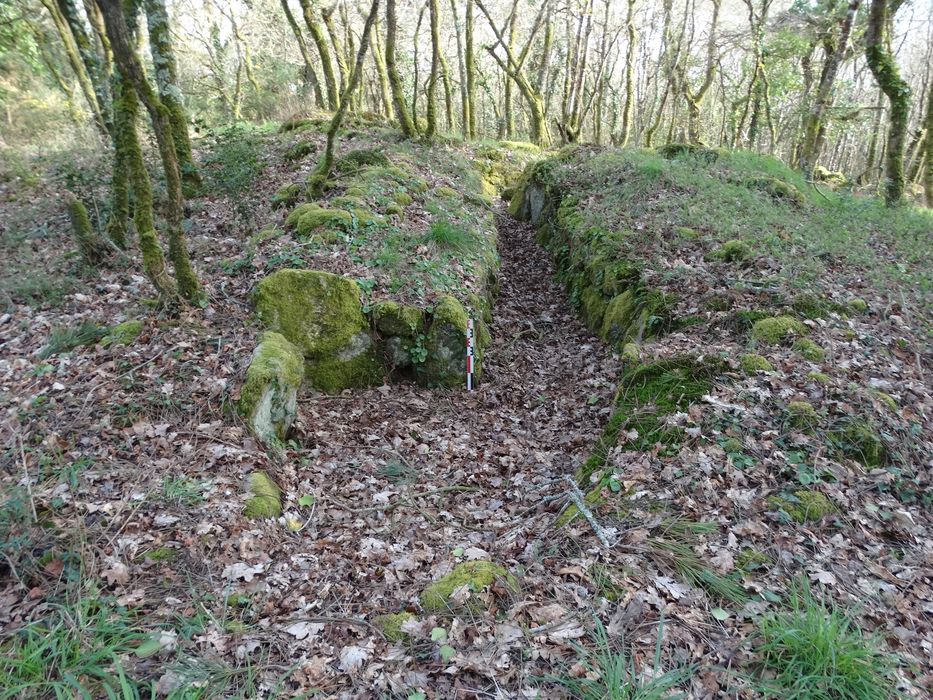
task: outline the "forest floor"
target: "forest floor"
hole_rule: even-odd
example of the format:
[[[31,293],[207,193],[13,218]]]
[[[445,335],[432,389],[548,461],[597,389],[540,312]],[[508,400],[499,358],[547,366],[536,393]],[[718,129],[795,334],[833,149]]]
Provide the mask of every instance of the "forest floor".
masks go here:
[[[408,384],[302,398],[295,433],[281,458],[268,455],[234,415],[228,398],[239,382],[257,336],[247,301],[253,278],[229,272],[251,232],[271,218],[270,195],[290,177],[274,162],[256,166],[245,204],[229,193],[195,201],[191,245],[210,297],[209,308],[162,318],[139,301],[149,294],[145,279],[132,270],[105,270],[98,280],[77,280],[52,304],[10,302],[0,317],[0,403],[2,414],[4,504],[0,516],[0,649],[31,652],[82,679],[95,674],[22,632],[32,622],[60,647],[111,650],[131,679],[177,698],[318,695],[325,697],[563,697],[553,678],[591,678],[597,619],[614,644],[624,639],[643,678],[678,669],[690,698],[754,697],[759,621],[793,586],[796,575],[848,600],[865,596],[857,615],[903,658],[896,682],[906,694],[920,698],[933,681],[930,513],[875,494],[869,476],[838,474],[840,501],[854,505],[828,525],[781,522],[764,499],[771,476],[742,470],[720,445],[686,444],[680,456],[691,482],[645,453],[618,462],[619,482],[633,505],[617,519],[616,543],[607,549],[583,518],[561,529],[555,524],[567,501],[567,477],[589,456],[611,412],[622,361],[578,319],[530,227],[497,213],[502,270],[483,382],[474,392],[432,390]],[[49,279],[60,277],[67,230],[56,200],[61,184],[0,185],[1,233]],[[692,544],[715,571],[742,575],[750,600],[730,605],[689,584],[649,544],[672,518],[716,523]],[[700,426],[703,412],[751,424],[759,437],[746,448],[763,462],[779,452],[774,438],[788,431],[755,406],[785,391],[780,379],[757,376],[737,388],[718,387],[681,421]],[[421,591],[462,561],[499,563],[519,578],[517,590],[499,582],[454,612],[428,613],[417,604]],[[107,326],[131,318],[145,318],[143,334],[129,347],[95,344],[47,357],[42,353],[55,329],[87,322]],[[248,473],[268,470],[283,489],[284,520],[250,521],[242,515]],[[412,612],[401,639],[387,639],[376,616]],[[697,351],[696,336],[676,332],[665,339],[665,353]],[[708,332],[703,350],[729,355],[741,351]],[[901,369],[864,371],[900,387]],[[34,697],[50,691],[40,667],[30,687]],[[767,557],[739,565],[751,547]],[[0,697],[29,697],[23,686]],[[115,664],[99,663],[104,683]],[[912,379],[906,397],[925,389]],[[745,517],[731,518],[735,502]]]

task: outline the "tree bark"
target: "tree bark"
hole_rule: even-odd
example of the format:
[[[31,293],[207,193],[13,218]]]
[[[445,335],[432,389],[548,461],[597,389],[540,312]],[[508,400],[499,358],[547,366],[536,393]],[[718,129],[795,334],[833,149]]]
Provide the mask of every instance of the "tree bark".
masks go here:
[[[371,31],[378,12],[379,0],[373,0],[365,22],[355,62],[346,87],[340,99],[340,106],[332,118],[327,133],[327,143],[322,159],[309,179],[309,189],[311,194],[316,197],[320,195],[333,167],[334,159],[334,147],[337,133],[346,114],[353,92],[359,85],[365,59],[365,55],[370,42]]]
[[[321,62],[321,67],[326,88],[328,109],[335,110],[339,107],[339,92],[332,59],[324,32],[314,16],[310,0],[298,0],[306,26],[316,46]]]
[[[628,43],[626,50],[624,78],[624,89],[625,101],[622,114],[622,124],[619,139],[619,144],[622,148],[628,145],[633,117],[634,109],[634,64],[637,36],[634,21],[634,16],[636,0],[628,0],[625,25],[627,33]]]
[[[713,6],[713,15],[711,20],[707,47],[706,66],[703,81],[696,91],[692,90],[687,79],[685,66],[681,68],[680,82],[682,87],[688,114],[688,138],[691,143],[701,144],[700,123],[700,115],[703,100],[714,80],[717,63],[716,54],[718,44],[717,29],[722,0],[712,0]]]
[[[923,183],[925,194],[926,206],[933,209],[933,85],[928,91],[928,95],[925,119],[924,121],[926,130],[925,147],[925,163],[923,171]]]
[[[476,125],[475,102],[476,66],[474,48],[474,27],[473,14],[474,0],[467,0],[465,16],[465,53],[464,57],[466,78],[466,89],[468,109],[468,126],[469,138],[475,139],[477,132]]]
[[[405,137],[410,138],[417,136],[417,131],[406,102],[402,82],[396,64],[397,18],[395,0],[386,0],[386,30],[385,59],[389,82],[391,88],[395,114],[401,130]]]
[[[142,66],[133,50],[129,32],[120,0],[97,0],[102,12],[116,63],[122,75],[139,95],[149,114],[156,137],[166,180],[167,198],[166,218],[168,227],[169,252],[181,296],[189,302],[201,302],[201,292],[199,283],[190,262],[183,225],[184,203],[180,171],[168,111],[146,79]]]
[[[167,111],[171,125],[174,144],[187,196],[193,196],[200,189],[202,182],[198,169],[194,161],[187,125],[187,117],[182,100],[182,94],[178,83],[177,68],[171,36],[169,18],[165,0],[146,0],[145,8],[149,32],[150,47],[160,99]]]
[[[381,100],[383,108],[381,112],[387,119],[391,119],[393,115],[393,104],[387,69],[384,54],[382,49],[378,23],[378,20],[374,26],[371,38],[373,56],[378,77]]]
[[[313,65],[308,47],[300,28],[289,6],[289,0],[281,0],[281,4],[288,23],[296,39],[303,62],[303,78],[305,83],[312,89],[316,107],[323,109],[325,106],[324,97],[321,88],[320,83]]]
[[[889,15],[888,0],[871,0],[868,21],[865,35],[866,51],[866,61],[880,88],[888,98],[890,107],[889,129],[885,161],[885,201],[888,206],[894,206],[902,201],[904,190],[904,153],[911,98],[911,87],[902,79],[889,45],[888,29]]]
[[[112,121],[110,97],[107,81],[108,76],[104,64],[104,57],[97,52],[79,14],[74,0],[56,0],[62,15],[69,27],[93,88],[100,112],[108,133],[112,133]]]
[[[427,125],[425,136],[428,140],[434,139],[437,129],[437,118],[435,90],[440,70],[440,40],[438,0],[428,0],[430,30],[432,51],[431,68],[426,91],[426,121]]]

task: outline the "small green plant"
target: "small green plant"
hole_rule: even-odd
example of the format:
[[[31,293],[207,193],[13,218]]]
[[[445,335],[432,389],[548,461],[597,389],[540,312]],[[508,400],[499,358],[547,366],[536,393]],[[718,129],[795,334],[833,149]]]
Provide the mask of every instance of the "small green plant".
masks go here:
[[[444,249],[459,251],[461,252],[470,250],[474,247],[476,242],[474,234],[470,231],[463,227],[446,220],[440,220],[433,223],[427,237],[429,241]]]
[[[816,600],[804,579],[793,588],[790,611],[764,618],[760,625],[761,643],[758,648],[763,667],[775,675],[773,680],[762,681],[762,690],[767,697],[778,697],[788,700],[883,700],[891,697],[893,657],[879,650],[880,641],[865,637],[856,623],[823,600]]]
[[[676,693],[674,689],[687,682],[695,670],[692,666],[676,668],[650,679],[644,678],[636,669],[634,659],[621,639],[617,645],[610,639],[607,630],[599,619],[595,618],[591,638],[595,648],[589,649],[580,644],[574,645],[578,656],[577,662],[587,671],[581,679],[564,676],[548,676],[545,680],[556,683],[565,688],[576,698],[583,700],[676,700],[687,696],[682,693]],[[654,657],[654,668],[662,667],[661,648],[663,637],[663,617],[660,623]]]
[[[0,700],[11,700],[29,697],[102,697],[128,699],[140,697],[139,689],[128,676],[121,658],[135,651],[147,636],[134,625],[129,617],[106,600],[88,596],[71,605],[52,607],[47,617],[25,626],[4,642],[4,654],[0,656]]]
[[[198,504],[204,500],[203,492],[205,485],[199,482],[183,477],[174,478],[176,477],[164,476],[162,484],[162,499],[167,502],[177,504],[181,506],[190,506]]]
[[[92,322],[85,322],[76,328],[60,327],[53,329],[46,344],[39,352],[39,359],[45,359],[56,354],[70,351],[78,347],[96,344],[106,334],[107,328],[98,326]]]
[[[413,337],[413,342],[409,345],[405,346],[405,349],[408,353],[412,363],[416,365],[423,364],[427,359],[428,355],[428,351],[425,345],[428,337],[423,333],[416,333]]]

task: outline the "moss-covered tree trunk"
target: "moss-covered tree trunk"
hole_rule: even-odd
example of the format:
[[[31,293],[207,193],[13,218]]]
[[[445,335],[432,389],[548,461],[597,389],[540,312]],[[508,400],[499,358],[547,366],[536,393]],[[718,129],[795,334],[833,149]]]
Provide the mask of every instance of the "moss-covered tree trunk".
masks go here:
[[[832,101],[832,89],[839,69],[846,54],[852,28],[862,0],[851,0],[841,25],[838,38],[834,41],[831,36],[824,40],[824,48],[825,58],[816,92],[805,121],[803,140],[798,150],[798,166],[809,179],[813,171],[823,147],[825,136],[825,114]]]
[[[69,194],[68,199],[69,217],[73,234],[78,245],[82,259],[90,268],[95,268],[107,259],[112,250],[93,228],[85,205],[75,196]]]
[[[290,8],[288,0],[281,0],[281,5],[287,21],[297,42],[303,63],[303,70],[302,74],[304,83],[312,89],[316,107],[323,109],[325,105],[324,99],[319,80],[313,65],[308,47],[300,28]]]
[[[298,0],[306,26],[314,42],[321,61],[321,68],[324,78],[328,109],[335,110],[339,107],[339,95],[338,86],[330,51],[324,32],[319,22],[315,19],[310,0]]]
[[[333,167],[334,159],[334,149],[336,137],[349,106],[352,95],[360,83],[363,70],[366,52],[370,44],[371,31],[378,12],[379,0],[373,0],[370,10],[365,21],[355,62],[346,87],[340,99],[340,106],[332,118],[327,133],[327,142],[325,151],[317,167],[309,179],[309,192],[314,197],[319,197]]]
[[[333,55],[337,64],[339,77],[339,89],[341,93],[345,93],[348,82],[350,69],[345,46],[341,39],[333,18],[333,14],[337,7],[337,3],[328,8],[324,8],[321,13],[322,18],[333,48]]]
[[[176,62],[170,29],[170,22],[165,0],[146,0],[145,9],[149,32],[150,50],[153,61],[155,77],[160,99],[168,112],[176,154],[181,171],[183,183],[189,196],[194,195],[201,187],[201,178],[193,157],[191,143],[187,125],[187,118],[178,81]]]
[[[626,49],[624,76],[624,97],[625,101],[622,113],[622,122],[618,145],[624,147],[628,145],[634,113],[634,66],[637,36],[634,19],[636,0],[627,0],[626,28],[628,43]]]
[[[885,199],[888,206],[899,204],[903,196],[905,184],[904,173],[904,153],[911,99],[911,88],[901,76],[890,47],[888,27],[889,17],[888,0],[872,0],[865,34],[866,60],[879,86],[888,98],[890,106],[889,128],[885,160]]]
[[[427,125],[425,135],[428,140],[433,139],[437,130],[436,87],[440,71],[440,37],[438,0],[428,0],[430,32],[432,52],[431,69],[426,88],[426,121]]]
[[[130,186],[135,197],[134,220],[143,259],[144,271],[164,303],[173,303],[177,296],[177,286],[167,270],[163,251],[156,234],[154,223],[152,189],[144,161],[136,127],[139,109],[137,96],[133,87],[125,82],[119,74],[119,70],[115,70],[112,81],[113,97],[115,160],[113,176],[113,204],[108,230],[110,236],[119,245],[126,240],[117,238],[125,235],[125,220],[128,215],[129,193]]]
[[[109,138],[108,124],[99,104],[95,90],[94,84],[82,60],[80,51],[68,22],[55,0],[41,0],[42,5],[47,9],[61,40],[66,57],[76,77],[96,126],[105,137]]]
[[[116,63],[123,77],[134,89],[147,109],[157,141],[166,181],[167,198],[166,217],[169,241],[169,256],[172,261],[180,295],[189,302],[199,302],[201,292],[199,283],[190,261],[183,224],[184,212],[184,200],[180,170],[174,143],[172,127],[168,112],[147,80],[142,67],[132,47],[130,36],[120,0],[97,0],[103,14],[108,37],[110,41]]]
[[[687,108],[688,122],[688,138],[691,143],[701,144],[701,127],[700,120],[702,103],[713,82],[717,65],[718,36],[717,29],[722,0],[712,0],[713,10],[707,45],[706,66],[703,81],[699,87],[694,91],[690,85],[686,75],[686,67],[682,68],[680,83]]]
[[[388,119],[393,118],[393,105],[387,69],[379,31],[379,22],[377,21],[374,26],[371,36],[371,49],[373,53],[373,59],[377,74],[379,86],[379,92],[382,105],[380,112]]]
[[[417,134],[417,130],[406,103],[402,82],[396,63],[397,19],[395,0],[386,0],[386,27],[385,60],[395,113],[401,130],[407,138],[414,138]]]
[[[466,89],[467,115],[469,138],[475,139],[477,134],[475,101],[476,65],[474,47],[474,25],[473,14],[474,0],[467,0],[465,16],[464,39],[464,57]]]
[[[58,6],[72,33],[78,51],[86,70],[96,97],[103,122],[108,133],[112,132],[111,102],[108,85],[108,76],[105,66],[105,59],[95,48],[76,6],[74,0],[57,0]]]
[[[926,132],[924,153],[925,163],[923,167],[923,182],[925,194],[926,206],[933,209],[933,84],[928,91],[925,121],[925,126]]]

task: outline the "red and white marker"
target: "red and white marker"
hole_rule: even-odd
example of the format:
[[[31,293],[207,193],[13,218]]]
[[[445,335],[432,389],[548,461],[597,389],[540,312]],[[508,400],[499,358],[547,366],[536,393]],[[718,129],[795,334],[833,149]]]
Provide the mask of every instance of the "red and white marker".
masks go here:
[[[473,391],[474,356],[474,323],[473,319],[468,319],[466,337],[466,386],[468,391]]]

